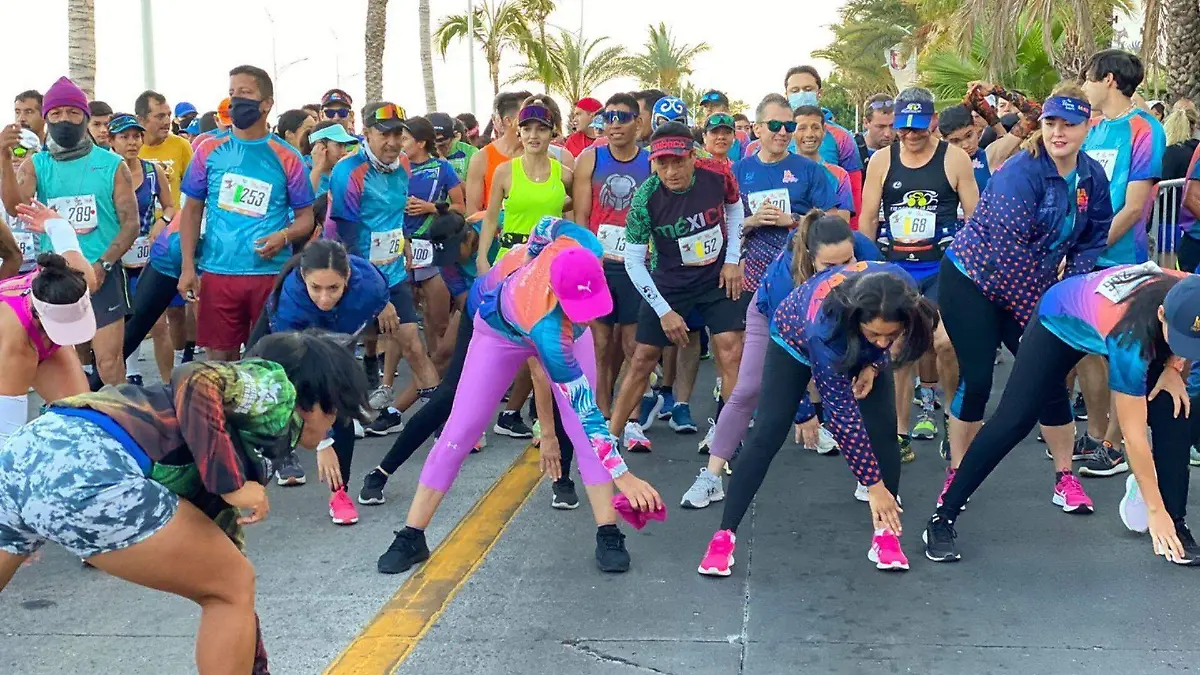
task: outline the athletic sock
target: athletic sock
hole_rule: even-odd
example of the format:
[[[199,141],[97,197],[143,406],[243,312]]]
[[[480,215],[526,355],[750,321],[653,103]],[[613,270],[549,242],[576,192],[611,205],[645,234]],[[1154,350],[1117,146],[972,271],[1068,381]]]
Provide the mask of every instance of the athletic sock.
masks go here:
[[[406,525],[403,532],[406,532],[415,534],[420,535],[420,537],[424,538],[424,530],[421,528],[417,528],[410,526]]]
[[[185,347],[183,351],[183,362],[190,362],[194,360],[195,354],[196,343],[192,341],[185,342]]]
[[[673,389],[671,385],[664,385],[659,388],[659,393],[664,396],[673,396]]]
[[[1060,471],[1055,474],[1056,483],[1061,480],[1065,475],[1070,475],[1074,472],[1070,471]]]
[[[398,415],[402,415],[401,411],[400,411],[396,408],[393,406],[389,406],[387,409],[388,412],[392,414]]]

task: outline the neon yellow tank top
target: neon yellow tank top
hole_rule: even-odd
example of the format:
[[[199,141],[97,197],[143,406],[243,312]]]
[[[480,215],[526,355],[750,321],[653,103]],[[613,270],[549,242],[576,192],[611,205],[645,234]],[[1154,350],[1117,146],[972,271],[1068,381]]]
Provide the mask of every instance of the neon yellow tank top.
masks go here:
[[[562,217],[567,195],[562,178],[562,165],[551,157],[549,179],[541,183],[533,182],[525,173],[521,156],[511,159],[512,178],[510,193],[504,201],[504,218],[503,231],[499,237],[501,256],[512,246],[524,243],[535,225],[544,216]]]

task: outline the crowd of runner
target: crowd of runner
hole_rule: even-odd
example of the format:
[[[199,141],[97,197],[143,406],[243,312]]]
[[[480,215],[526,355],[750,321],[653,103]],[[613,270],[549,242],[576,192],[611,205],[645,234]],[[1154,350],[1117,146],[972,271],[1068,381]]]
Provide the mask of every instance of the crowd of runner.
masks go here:
[[[596,564],[607,573],[630,569],[621,520],[639,529],[676,499],[685,510],[723,503],[720,527],[699,553],[701,575],[730,576],[741,522],[780,449],[790,440],[821,454],[841,453],[849,467],[846,498],[862,501],[866,557],[881,570],[905,570],[900,483],[903,464],[938,447],[946,478],[920,539],[928,560],[959,561],[958,522],[973,492],[1036,424],[1052,462],[1050,503],[1070,515],[1115,509],[1129,530],[1149,533],[1154,553],[1180,565],[1200,565],[1200,548],[1186,525],[1189,464],[1200,464],[1190,406],[1200,398],[1200,277],[1200,198],[1195,104],[1147,102],[1136,93],[1146,73],[1137,55],[1105,49],[1042,102],[993,82],[964,82],[961,101],[940,101],[920,86],[864,100],[862,133],[849,132],[821,105],[822,77],[810,66],[795,67],[746,114],[733,114],[723,91],[705,92],[697,110],[656,89],[580,99],[566,113],[547,95],[521,91],[497,95],[484,129],[473,114],[411,116],[396,102],[356,103],[336,87],[303,109],[276,111],[272,78],[255,66],[233,68],[227,97],[208,112],[150,90],[122,105],[91,100],[68,78],[15,96],[15,119],[0,135],[0,589],[46,540],[115,576],[192,599],[203,607],[196,657],[200,672],[268,672],[242,527],[268,516],[267,483],[297,487],[308,480],[297,452],[314,451],[333,524],[353,525],[361,507],[385,504],[388,480],[433,437],[404,525],[377,563],[381,573],[403,573],[430,556],[424,532],[469,454],[486,448],[488,431],[537,444],[556,509],[577,509],[574,458],[596,523]],[[683,495],[660,495],[622,455],[652,453],[657,421],[676,434],[697,434],[698,474]],[[356,438],[392,436],[391,450],[355,487],[351,470]],[[1185,178],[1175,226],[1150,231],[1159,181]],[[1129,474],[1119,505],[1095,505],[1080,478]],[[1002,347],[1016,358],[989,424],[983,424]],[[715,407],[694,397],[699,362],[711,357],[716,371]],[[161,384],[145,385],[137,354],[148,337]],[[713,410],[703,434],[692,405]],[[412,373],[406,389],[396,385],[401,360]],[[30,392],[47,403],[30,422]]]

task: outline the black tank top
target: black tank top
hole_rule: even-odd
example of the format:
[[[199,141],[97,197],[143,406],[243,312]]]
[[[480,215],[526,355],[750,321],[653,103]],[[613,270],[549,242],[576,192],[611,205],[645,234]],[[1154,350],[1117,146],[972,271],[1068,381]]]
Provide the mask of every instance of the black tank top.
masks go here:
[[[940,140],[934,154],[926,164],[918,168],[909,168],[903,165],[900,158],[900,142],[890,146],[890,166],[884,182],[881,201],[883,218],[878,239],[887,259],[892,261],[923,262],[939,260],[951,241],[958,216],[959,196],[946,176],[945,159],[948,143]]]

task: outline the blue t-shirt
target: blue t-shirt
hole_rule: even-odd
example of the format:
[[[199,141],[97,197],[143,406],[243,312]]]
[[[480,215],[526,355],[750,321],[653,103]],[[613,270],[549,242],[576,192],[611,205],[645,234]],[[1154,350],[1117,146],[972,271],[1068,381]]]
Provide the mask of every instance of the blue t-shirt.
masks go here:
[[[338,237],[352,254],[367,258],[381,270],[392,288],[407,279],[407,271],[405,261],[404,211],[409,193],[410,174],[407,162],[402,161],[400,167],[393,171],[384,172],[375,168],[366,153],[365,146],[338,162],[333,169],[330,184],[331,217],[338,221]]]
[[[1119,119],[1094,118],[1082,149],[1103,167],[1110,184],[1110,195],[1114,217],[1125,207],[1128,183],[1139,181],[1156,181],[1161,178],[1163,158],[1166,149],[1165,134],[1161,123],[1148,112],[1137,107]],[[1148,260],[1149,254],[1146,224],[1150,216],[1154,200],[1148,198],[1141,217],[1118,241],[1109,246],[1099,259],[1098,265],[1104,267],[1123,264],[1137,264]]]
[[[449,203],[449,191],[461,183],[451,164],[444,159],[432,158],[423,163],[412,165],[409,186],[409,195],[431,203]],[[406,236],[423,235],[425,229],[435,216],[430,214],[411,216],[406,214],[404,228]]]
[[[189,198],[204,201],[207,224],[205,256],[200,264],[201,271],[226,275],[260,275],[277,274],[292,254],[290,247],[285,247],[271,259],[264,259],[256,251],[256,241],[288,227],[292,211],[312,205],[314,195],[302,157],[294,148],[274,135],[251,141],[242,140],[231,134],[219,134],[200,143],[182,180],[181,192]]]

